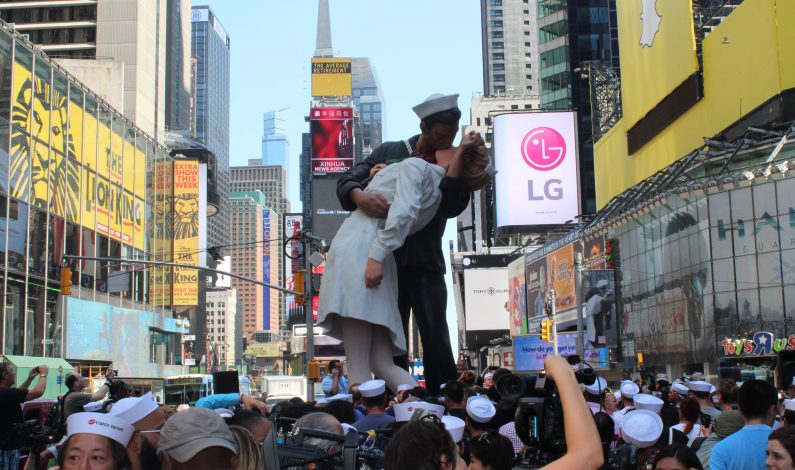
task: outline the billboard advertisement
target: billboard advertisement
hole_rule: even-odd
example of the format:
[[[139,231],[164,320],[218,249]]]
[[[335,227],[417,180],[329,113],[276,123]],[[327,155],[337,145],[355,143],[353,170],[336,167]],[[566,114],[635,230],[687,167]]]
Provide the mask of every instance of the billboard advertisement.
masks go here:
[[[312,80],[311,85],[312,97],[329,97],[352,96],[352,62],[351,58],[312,58]]]
[[[313,173],[338,173],[348,171],[353,165],[353,108],[313,108],[310,113],[311,155]]]
[[[584,302],[584,310],[586,317],[585,328],[587,340],[593,347],[610,347],[614,348],[618,346],[618,327],[615,292],[615,278],[613,270],[591,270],[583,272],[582,291],[581,298]]]
[[[464,291],[465,315],[466,319],[465,326],[467,331],[481,330],[509,330],[511,322],[507,308],[509,303],[508,268],[491,268],[489,269],[464,269]]]
[[[294,239],[284,245],[284,265],[282,284],[287,289],[294,290],[294,272],[303,267],[303,258],[299,256],[303,248],[300,240]],[[292,213],[283,215],[283,222],[285,241],[293,237],[298,237],[301,232],[303,224],[303,218],[302,214],[296,213]],[[294,296],[286,293],[284,295],[285,312],[290,312],[296,305]]]
[[[267,283],[271,284],[271,241],[271,211],[266,208],[263,212],[263,231],[262,235],[263,245],[263,259],[261,281]],[[269,288],[263,288],[263,330],[270,330],[271,326],[271,296],[277,293]]]
[[[330,244],[344,221],[350,213],[342,208],[336,196],[336,187],[338,178],[334,177],[321,177],[319,178],[313,178],[311,182],[311,191],[313,235],[323,238]]]
[[[527,315],[527,294],[525,264],[523,255],[508,265],[508,281],[509,295],[508,308],[510,312],[511,326],[510,330],[511,336],[524,335],[528,334]]]
[[[177,263],[199,266],[199,161],[178,160],[173,163],[174,171],[173,209],[174,258]],[[195,306],[198,302],[198,270],[186,268],[174,268],[173,283],[173,305],[188,306]]]
[[[494,119],[494,144],[496,175],[495,180],[497,223],[498,227],[518,227],[558,225],[575,219],[580,212],[576,112],[529,112],[497,115]]]
[[[514,355],[514,371],[538,371],[544,368],[544,359],[554,351],[552,343],[542,340],[540,336],[529,335],[513,337]],[[594,348],[585,340],[584,356],[583,360],[587,362],[595,369],[609,369],[608,348]],[[558,350],[560,355],[567,356],[576,354],[576,333],[558,333]]]
[[[534,318],[545,314],[545,296],[548,284],[546,258],[543,257],[527,265],[526,270],[527,301],[528,305],[528,318]]]
[[[605,243],[603,237],[600,236],[584,241],[583,246],[583,263],[582,267],[584,270],[599,269],[605,269],[606,265],[605,250]]]
[[[556,312],[561,312],[576,307],[576,300],[574,262],[574,248],[573,244],[569,244],[551,253],[547,256],[548,274],[548,286],[555,290],[556,296]]]

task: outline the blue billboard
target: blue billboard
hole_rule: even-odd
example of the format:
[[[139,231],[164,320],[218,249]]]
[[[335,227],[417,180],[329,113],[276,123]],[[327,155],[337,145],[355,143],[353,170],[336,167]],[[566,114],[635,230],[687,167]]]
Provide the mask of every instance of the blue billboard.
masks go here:
[[[544,361],[547,356],[553,353],[553,344],[543,340],[537,335],[527,335],[513,337],[514,355],[514,370],[519,371],[537,371],[544,368]],[[583,333],[585,350],[583,360],[587,362],[595,369],[605,369],[609,368],[607,347],[593,348],[587,340],[586,333]],[[568,356],[576,354],[576,333],[558,333],[558,351],[561,356]]]

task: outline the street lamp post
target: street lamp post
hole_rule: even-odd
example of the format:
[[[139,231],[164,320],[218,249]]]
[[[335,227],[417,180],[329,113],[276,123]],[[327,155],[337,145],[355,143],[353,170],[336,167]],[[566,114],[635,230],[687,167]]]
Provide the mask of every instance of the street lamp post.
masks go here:
[[[288,350],[287,346],[282,348],[283,358],[283,375],[287,375],[288,373],[288,367],[287,362],[288,354]]]
[[[181,360],[183,376],[185,373],[186,360],[185,353],[185,330],[190,328],[190,321],[188,317],[183,318],[181,316],[176,319],[176,324],[181,330],[181,335],[180,339],[181,343]]]

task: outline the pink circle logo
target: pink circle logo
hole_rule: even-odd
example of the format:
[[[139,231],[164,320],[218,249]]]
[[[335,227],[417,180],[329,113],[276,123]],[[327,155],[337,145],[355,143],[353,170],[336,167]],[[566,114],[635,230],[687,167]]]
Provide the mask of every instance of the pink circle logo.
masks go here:
[[[562,135],[554,129],[546,127],[538,127],[528,132],[523,139],[521,149],[522,156],[527,164],[532,168],[541,171],[548,171],[554,169],[562,163],[566,154],[566,144]]]

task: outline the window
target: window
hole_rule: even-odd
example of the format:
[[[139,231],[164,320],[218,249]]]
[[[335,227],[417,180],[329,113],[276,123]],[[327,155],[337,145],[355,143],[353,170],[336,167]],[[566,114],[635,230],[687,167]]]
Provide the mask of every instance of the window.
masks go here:
[[[504,49],[504,42],[500,41],[501,42],[493,42],[492,45],[492,49]]]
[[[525,106],[524,104],[524,109],[532,109],[532,105],[530,104],[526,104]]]
[[[519,109],[518,105],[511,105],[511,109],[513,110],[517,110]]]
[[[503,74],[499,74],[501,75],[494,75],[493,79],[494,79],[495,82],[504,82],[505,80],[505,75]]]
[[[490,16],[495,17],[502,17],[502,10],[491,10],[490,15]]]
[[[504,60],[504,53],[498,53],[494,52],[496,53],[492,53],[492,60]]]

